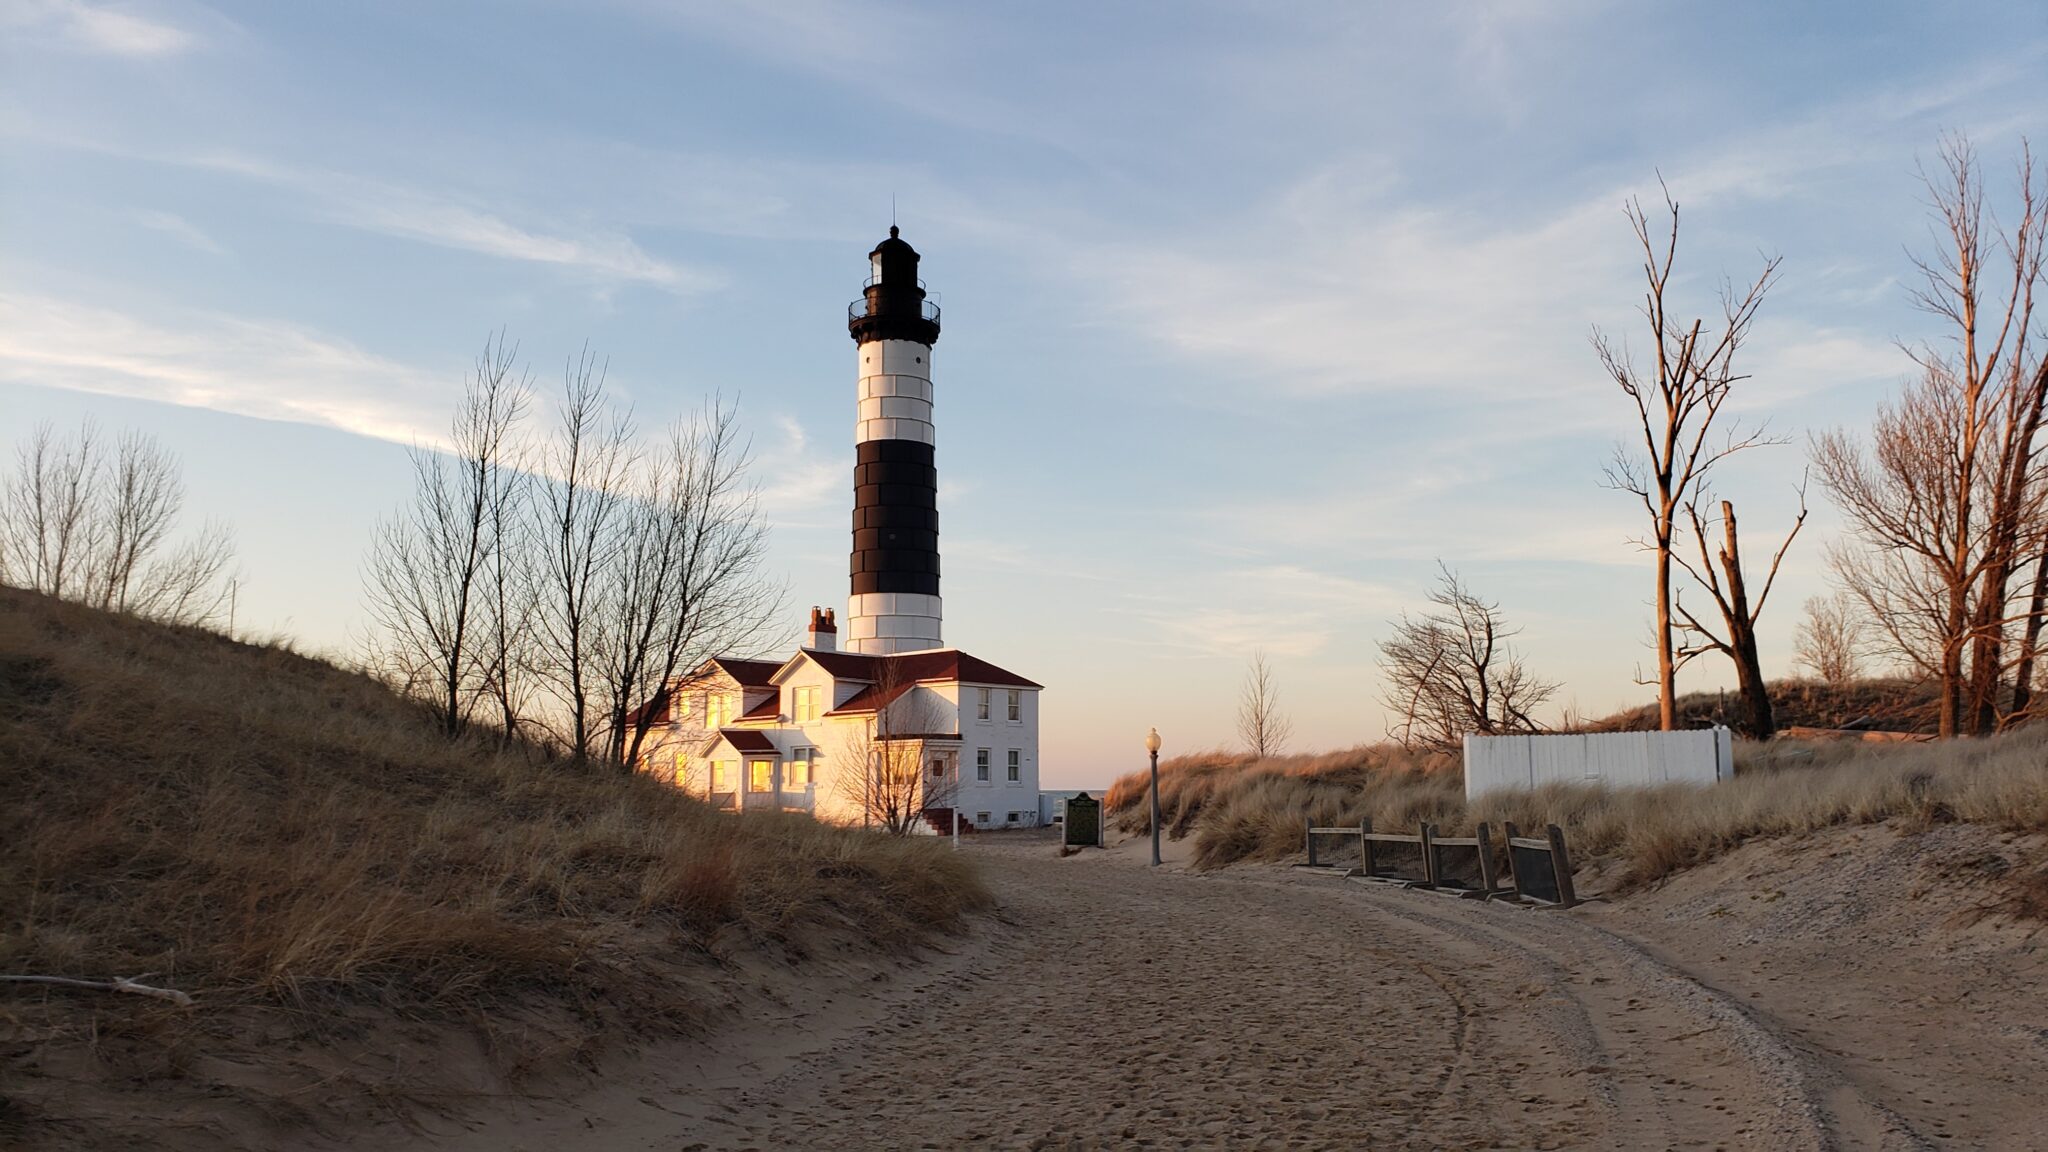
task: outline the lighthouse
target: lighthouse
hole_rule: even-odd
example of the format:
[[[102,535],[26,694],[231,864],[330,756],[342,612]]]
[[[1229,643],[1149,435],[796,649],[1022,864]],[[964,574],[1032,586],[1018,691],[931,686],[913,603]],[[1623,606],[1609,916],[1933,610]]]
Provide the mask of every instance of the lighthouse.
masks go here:
[[[656,718],[638,767],[704,798],[714,810],[792,809],[840,824],[945,833],[967,828],[1024,828],[1052,818],[1040,811],[1039,684],[943,642],[931,362],[941,315],[918,278],[919,255],[893,228],[872,253],[865,292],[848,309],[848,329],[857,346],[856,472],[848,613],[839,621],[828,607],[813,606],[803,645],[782,662],[721,655],[669,680],[628,718]],[[915,791],[876,787],[884,769],[888,780],[914,782]]]
[[[888,236],[870,254],[870,272],[862,298],[849,305],[848,328],[858,347],[855,495],[846,648],[855,653],[888,654],[941,648],[942,642],[931,360],[940,329],[940,313],[918,276],[919,255],[892,224]]]

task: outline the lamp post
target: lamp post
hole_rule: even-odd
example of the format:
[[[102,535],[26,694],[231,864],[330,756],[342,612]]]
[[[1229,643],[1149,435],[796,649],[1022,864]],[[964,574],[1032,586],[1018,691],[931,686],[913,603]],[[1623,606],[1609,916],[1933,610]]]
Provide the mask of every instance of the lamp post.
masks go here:
[[[1150,786],[1151,866],[1161,865],[1159,782],[1158,773],[1158,754],[1162,743],[1156,727],[1152,727],[1144,741],[1150,760]]]

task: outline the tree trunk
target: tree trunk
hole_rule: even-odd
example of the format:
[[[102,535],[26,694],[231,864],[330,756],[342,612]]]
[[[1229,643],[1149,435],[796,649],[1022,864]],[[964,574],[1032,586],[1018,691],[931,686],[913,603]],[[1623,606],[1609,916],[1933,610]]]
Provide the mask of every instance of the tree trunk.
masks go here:
[[[1774,713],[1761,669],[1752,615],[1749,606],[1740,555],[1736,515],[1729,500],[1721,503],[1724,528],[1724,545],[1719,557],[1728,585],[1728,604],[1724,614],[1729,633],[1730,654],[1736,666],[1739,687],[1748,713],[1747,734],[1756,739],[1768,739],[1775,731]]]
[[[2009,721],[2024,722],[2031,705],[2032,683],[2043,623],[2044,608],[2048,608],[2048,551],[2044,551],[2036,561],[2028,615],[2022,636],[2020,654],[2015,668],[2013,701]]]
[[[1675,680],[1675,660],[1671,606],[1671,517],[1668,511],[1659,532],[1657,551],[1657,637],[1658,645],[1660,730],[1671,731],[1677,728]]]

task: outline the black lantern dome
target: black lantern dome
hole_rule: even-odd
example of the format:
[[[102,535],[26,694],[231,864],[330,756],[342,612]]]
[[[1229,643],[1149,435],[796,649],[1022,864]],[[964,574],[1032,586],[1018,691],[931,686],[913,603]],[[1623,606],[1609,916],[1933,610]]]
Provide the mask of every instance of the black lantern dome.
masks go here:
[[[871,272],[862,298],[848,306],[849,333],[858,343],[874,340],[910,340],[929,345],[935,344],[940,330],[940,309],[927,299],[926,289],[918,276],[919,255],[910,244],[900,238],[898,227],[891,225],[888,237],[869,253]]]

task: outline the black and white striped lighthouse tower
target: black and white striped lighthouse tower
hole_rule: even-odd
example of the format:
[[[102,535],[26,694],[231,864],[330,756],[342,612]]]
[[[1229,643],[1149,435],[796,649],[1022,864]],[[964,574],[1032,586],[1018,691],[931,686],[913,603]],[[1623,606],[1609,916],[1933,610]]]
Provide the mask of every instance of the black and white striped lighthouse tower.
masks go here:
[[[940,330],[940,313],[917,276],[919,255],[891,226],[888,237],[870,253],[871,271],[863,297],[849,307],[849,331],[858,345],[859,388],[851,585],[845,646],[855,653],[886,654],[942,647],[931,358]]]

